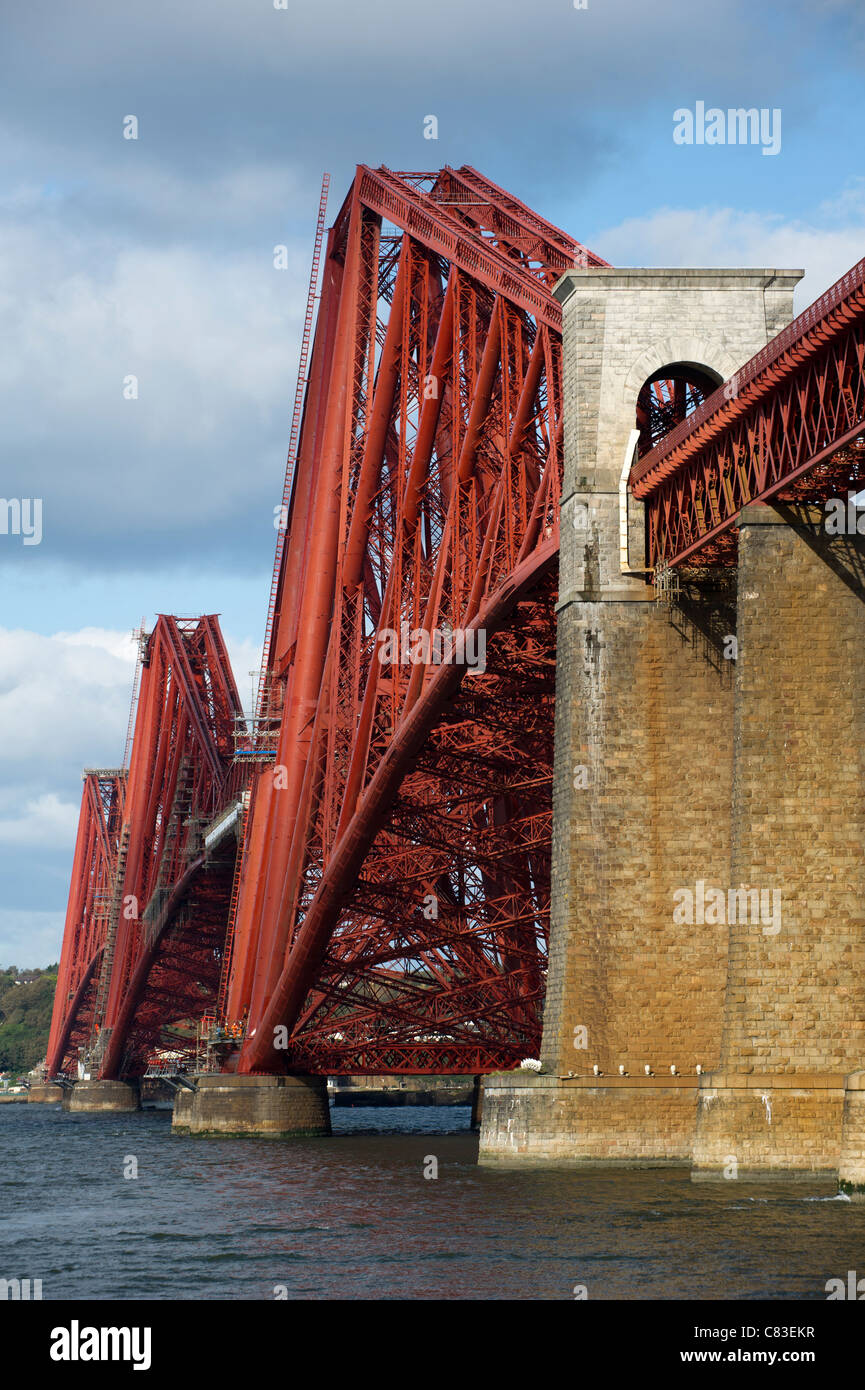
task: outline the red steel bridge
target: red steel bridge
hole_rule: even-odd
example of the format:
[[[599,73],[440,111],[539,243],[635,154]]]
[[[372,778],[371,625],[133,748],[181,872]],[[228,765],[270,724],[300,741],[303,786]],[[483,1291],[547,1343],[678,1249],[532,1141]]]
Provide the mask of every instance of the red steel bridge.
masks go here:
[[[79,1062],[104,1079],[140,1075],[155,1052],[239,1072],[481,1072],[512,1067],[539,1052],[550,898],[555,631],[563,422],[561,308],[550,291],[565,269],[607,264],[470,167],[415,174],[361,166],[322,247],[327,182],[322,195],[257,709],[245,722],[216,618],[160,618],[143,643],[129,768],[86,773],[47,1065],[48,1075],[71,1074]],[[660,374],[634,404],[642,441],[630,488],[645,504],[649,570],[734,563],[738,512],[752,500],[815,501],[861,489],[865,434],[865,261],[861,262],[719,390],[700,375]]]

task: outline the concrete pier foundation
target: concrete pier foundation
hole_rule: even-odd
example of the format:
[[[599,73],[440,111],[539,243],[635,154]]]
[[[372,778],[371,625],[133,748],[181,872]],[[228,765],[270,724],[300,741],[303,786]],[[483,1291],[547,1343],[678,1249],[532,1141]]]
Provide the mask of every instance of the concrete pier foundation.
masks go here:
[[[137,1082],[127,1082],[116,1080],[81,1080],[63,1093],[63,1109],[76,1113],[127,1112],[137,1111],[140,1107],[139,1086]]]
[[[566,1167],[655,1167],[687,1165],[691,1154],[697,1089],[695,1077],[639,1078],[571,1078],[518,1071],[485,1078],[481,1158],[485,1164],[552,1165]]]
[[[184,1088],[179,1089],[175,1099],[172,1127],[178,1133],[206,1135],[256,1135],[268,1137],[325,1136],[331,1133],[326,1078],[305,1076],[203,1074],[190,1078],[196,1087],[194,1091]]]
[[[65,1088],[53,1083],[31,1085],[27,1098],[28,1103],[62,1103]]]

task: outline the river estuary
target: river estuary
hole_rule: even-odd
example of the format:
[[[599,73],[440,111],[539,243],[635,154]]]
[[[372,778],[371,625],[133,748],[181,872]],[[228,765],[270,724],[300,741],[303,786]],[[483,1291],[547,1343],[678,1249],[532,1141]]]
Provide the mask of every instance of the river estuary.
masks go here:
[[[43,1299],[477,1299],[568,1300],[581,1286],[589,1299],[735,1299],[826,1300],[826,1280],[865,1270],[865,1208],[834,1198],[832,1184],[753,1186],[741,1182],[692,1184],[686,1171],[518,1171],[478,1167],[468,1108],[340,1109],[333,1111],[334,1138],[292,1141],[200,1139],[172,1135],[168,1110],[146,1110],[135,1115],[68,1115],[55,1106],[6,1105],[0,1109],[0,1277],[41,1279]]]

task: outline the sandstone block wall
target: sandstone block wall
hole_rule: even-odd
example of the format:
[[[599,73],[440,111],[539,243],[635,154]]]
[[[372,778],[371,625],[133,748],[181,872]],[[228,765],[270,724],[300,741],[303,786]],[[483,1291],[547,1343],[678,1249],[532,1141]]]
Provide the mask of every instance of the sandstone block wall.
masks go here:
[[[554,291],[563,303],[565,459],[561,529],[551,939],[542,1057],[550,1076],[485,1083],[481,1153],[573,1161],[606,1155],[611,1161],[683,1161],[691,1151],[697,1111],[697,1063],[707,1072],[719,1063],[727,984],[727,922],[676,922],[676,891],[703,883],[727,889],[744,860],[734,859],[731,832],[734,727],[732,669],[652,599],[643,574],[623,571],[620,552],[619,484],[635,419],[637,395],[646,380],[665,365],[686,361],[725,381],[790,320],[797,270],[624,270],[568,271]],[[632,498],[626,524],[633,553],[627,570],[639,570],[640,513]],[[705,591],[696,616],[711,627],[717,598]],[[594,1085],[587,1080],[596,1064],[603,1074]],[[648,1063],[656,1076],[636,1083]],[[838,1013],[852,1017],[849,1000]]]
[[[83,1080],[77,1082],[71,1088],[64,1090],[62,1101],[64,1109],[75,1112],[126,1111],[134,1111],[140,1108],[139,1085],[137,1081],[127,1082],[116,1080]]]
[[[560,593],[562,600],[589,597],[597,590],[640,598],[640,584],[622,578],[619,567],[618,490],[629,432],[634,428],[637,396],[644,382],[663,365],[686,361],[708,370],[719,382],[727,379],[792,318],[793,290],[803,272],[779,270],[621,269],[577,269],[564,274],[554,291],[563,304],[564,459]],[[631,498],[632,534],[639,529],[641,506]],[[588,528],[572,527],[586,517]]]
[[[695,1078],[677,1080],[594,1084],[584,1080],[562,1081],[556,1076],[513,1074],[485,1078],[481,1154],[482,1163],[534,1163],[560,1166],[583,1165],[659,1166],[688,1163],[692,1145],[696,1096]]]
[[[845,1076],[809,1075],[783,1078],[784,1086],[774,1076],[756,1079],[751,1075],[722,1074],[707,1078],[699,1094],[694,1170],[696,1176],[721,1173],[732,1164],[736,1175],[784,1173],[807,1176],[836,1174],[840,1165]]]
[[[854,1201],[865,1202],[865,1070],[848,1075],[843,1115],[841,1152],[839,1162],[839,1180],[842,1191],[846,1192]]]
[[[701,878],[726,882],[729,871],[729,805],[732,764],[732,670],[720,657],[710,663],[703,643],[692,629],[673,626],[667,608],[650,603],[586,603],[567,607],[559,616],[551,943],[544,1025],[543,1060],[555,1071],[587,1074],[595,1063],[609,1076],[623,1064],[631,1075],[641,1075],[647,1063],[659,1074],[673,1065],[693,1075],[697,1062],[708,1070],[718,1062],[726,969],[726,931],[718,926],[683,927],[674,923],[675,891]]]
[[[290,1076],[246,1076],[211,1074],[195,1077],[198,1090],[178,1089],[171,1126],[179,1132],[203,1134],[254,1134],[273,1137],[330,1134],[330,1120],[325,1078]]]
[[[860,587],[865,537],[827,537],[817,518],[814,528],[790,526],[771,508],[748,508],[740,524],[738,607],[739,660],[736,667],[735,748],[731,881],[778,890],[781,926],[741,923],[730,927],[729,975],[721,1070],[794,1073],[849,1072],[865,1064],[865,637],[865,605]]]

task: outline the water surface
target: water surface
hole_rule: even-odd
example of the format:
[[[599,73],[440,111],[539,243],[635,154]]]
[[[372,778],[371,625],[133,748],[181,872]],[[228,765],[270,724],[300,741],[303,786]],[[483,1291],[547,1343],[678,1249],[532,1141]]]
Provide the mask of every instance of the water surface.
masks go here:
[[[573,1299],[576,1285],[585,1285],[590,1299],[826,1299],[825,1282],[856,1268],[865,1277],[865,1206],[835,1199],[828,1183],[757,1186],[740,1182],[691,1184],[686,1170],[598,1171],[516,1170],[476,1166],[477,1137],[469,1131],[469,1108],[333,1109],[334,1138],[309,1140],[217,1139],[173,1135],[167,1110],[124,1115],[71,1115],[54,1106],[0,1106],[0,1277],[42,1279],[44,1299],[270,1300],[283,1287],[289,1299]],[[438,1178],[424,1178],[432,1157],[438,1161]]]

